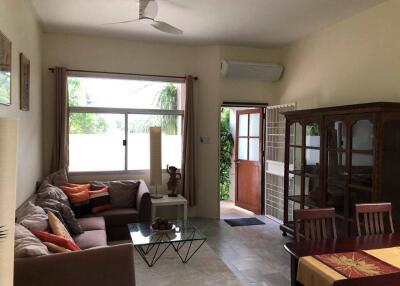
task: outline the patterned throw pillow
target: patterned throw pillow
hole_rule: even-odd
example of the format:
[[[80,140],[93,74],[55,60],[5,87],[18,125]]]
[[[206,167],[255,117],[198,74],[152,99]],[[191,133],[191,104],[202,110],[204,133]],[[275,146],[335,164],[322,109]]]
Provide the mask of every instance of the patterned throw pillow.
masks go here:
[[[81,185],[75,184],[67,184],[63,186],[60,186],[61,190],[67,195],[71,204],[71,207],[77,217],[81,217],[85,215],[90,214],[91,209],[90,208],[89,194],[90,188],[90,184],[85,184]]]
[[[60,189],[57,187],[47,183],[43,182],[40,186],[37,193],[37,197],[41,199],[53,199],[65,204],[69,206],[69,203],[67,195]]]
[[[68,183],[68,177],[65,169],[61,169],[49,175],[44,180],[51,184],[58,187],[62,185],[64,185]]]
[[[107,187],[104,188],[99,190],[91,191],[89,191],[90,204],[92,213],[95,214],[112,208],[109,192]]]
[[[73,239],[66,228],[64,226],[60,220],[50,211],[48,214],[48,220],[52,233],[63,237],[69,240],[73,241]]]
[[[42,231],[32,231],[33,234],[37,237],[43,242],[49,242],[57,245],[70,250],[73,251],[80,251],[80,248],[72,241],[65,238],[61,236]]]
[[[70,207],[69,206],[52,199],[40,199],[38,198],[35,203],[43,208],[46,208],[51,210],[60,212],[62,216],[62,217],[66,224],[69,231],[74,234],[79,234],[83,233],[83,230],[79,222],[76,218],[74,213]]]

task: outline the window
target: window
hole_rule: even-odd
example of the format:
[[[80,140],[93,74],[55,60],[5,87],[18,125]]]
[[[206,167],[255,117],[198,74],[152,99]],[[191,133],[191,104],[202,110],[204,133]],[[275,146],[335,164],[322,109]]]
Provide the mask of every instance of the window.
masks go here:
[[[69,168],[71,172],[106,172],[144,170],[149,169],[149,127],[154,126],[162,126],[162,162],[164,168],[167,164],[181,167],[183,109],[182,105],[181,94],[184,83],[179,79],[172,81],[163,81],[158,78],[135,78],[101,74],[71,73],[68,77],[69,119]]]

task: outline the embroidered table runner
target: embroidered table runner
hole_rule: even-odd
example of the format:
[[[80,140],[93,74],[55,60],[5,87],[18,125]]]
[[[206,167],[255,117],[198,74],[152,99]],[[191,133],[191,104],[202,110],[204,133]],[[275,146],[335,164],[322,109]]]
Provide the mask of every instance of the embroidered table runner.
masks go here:
[[[341,253],[327,254],[313,256],[301,257],[299,261],[297,276],[297,280],[305,286],[331,286],[338,280],[363,277],[387,274],[400,272],[400,247],[394,247],[390,248]]]

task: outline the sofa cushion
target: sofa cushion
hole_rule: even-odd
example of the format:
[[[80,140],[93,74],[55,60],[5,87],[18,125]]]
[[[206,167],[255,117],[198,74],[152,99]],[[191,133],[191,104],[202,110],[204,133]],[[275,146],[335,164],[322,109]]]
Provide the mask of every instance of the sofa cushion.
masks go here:
[[[59,211],[61,214],[68,227],[68,229],[71,233],[75,234],[79,234],[83,232],[83,231],[77,219],[76,218],[74,213],[70,207],[58,201],[51,199],[40,199],[38,198],[35,203],[39,206],[53,210]]]
[[[108,183],[109,187],[109,191],[113,208],[136,208],[136,202],[137,194],[140,183],[140,181],[130,181],[112,181]]]
[[[68,183],[68,177],[65,169],[61,169],[47,176],[44,181],[48,183],[58,187],[59,186],[64,185]]]
[[[76,243],[81,249],[85,249],[102,246],[107,246],[107,238],[105,230],[89,230],[91,231],[86,231],[81,234],[74,236],[74,239]]]
[[[62,190],[57,187],[47,183],[42,183],[37,193],[37,197],[41,199],[53,199],[65,204],[69,206],[69,201],[67,196]]]
[[[35,236],[26,228],[19,224],[15,224],[15,239],[14,250],[16,258],[31,257],[47,255],[49,254],[47,247]]]
[[[136,209],[130,208],[120,208],[118,209],[113,209],[105,211],[99,214],[103,216],[105,220],[107,227],[119,226],[123,226],[127,227],[127,224],[135,222],[139,221],[138,220],[138,212]]]
[[[48,229],[48,217],[45,211],[41,207],[37,206],[36,206],[31,202],[29,201],[26,206],[22,209],[18,219],[17,220],[18,223],[24,226],[30,230],[39,230],[43,231]]]
[[[105,230],[105,222],[104,217],[88,217],[86,218],[82,218],[78,219],[79,223],[84,231],[97,230]]]

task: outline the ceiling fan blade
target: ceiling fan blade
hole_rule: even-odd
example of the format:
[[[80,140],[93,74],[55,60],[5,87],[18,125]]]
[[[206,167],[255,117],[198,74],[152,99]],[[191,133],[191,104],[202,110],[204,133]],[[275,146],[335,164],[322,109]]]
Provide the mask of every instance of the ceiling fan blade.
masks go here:
[[[121,24],[135,22],[141,20],[139,19],[131,19],[133,20],[128,20],[116,22],[105,23],[101,25],[108,25]]]
[[[153,19],[157,16],[158,10],[158,3],[154,0],[139,0],[139,18],[145,17]]]
[[[163,32],[171,34],[179,35],[183,34],[183,31],[165,22],[161,21],[154,21],[151,25],[155,28]]]

